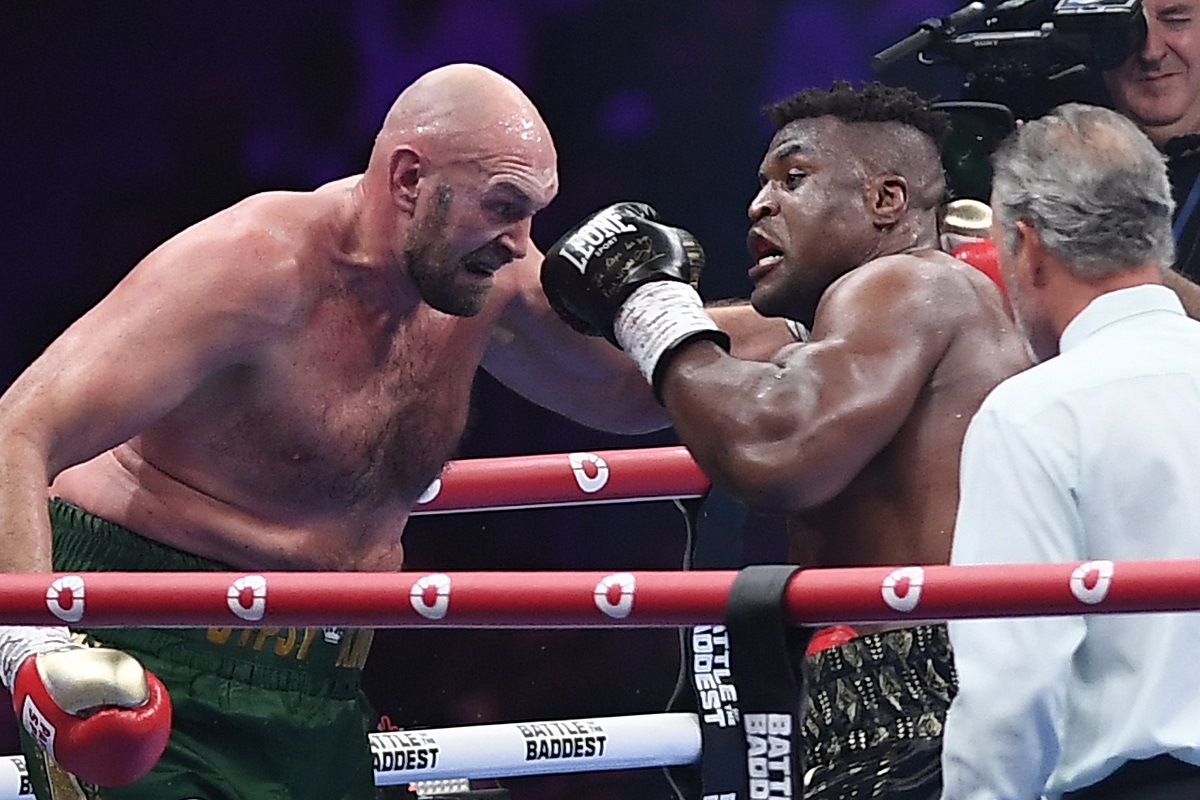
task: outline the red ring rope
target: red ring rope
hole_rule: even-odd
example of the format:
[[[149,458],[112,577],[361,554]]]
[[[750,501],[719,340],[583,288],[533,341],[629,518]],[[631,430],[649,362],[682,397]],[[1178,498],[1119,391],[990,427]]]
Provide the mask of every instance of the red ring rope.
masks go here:
[[[590,573],[586,572],[334,573],[327,572],[231,573],[81,573],[66,576],[41,573],[8,574],[0,584],[0,624],[63,624],[100,627],[129,625],[257,627],[339,625],[382,627],[665,627],[720,623],[735,571]],[[803,570],[791,580],[786,599],[791,621],[802,624],[1147,611],[1180,611],[1200,608],[1200,560],[1173,560],[984,566],[877,567]]]
[[[702,496],[709,488],[709,481],[683,446],[456,460],[449,462],[415,510],[415,514],[577,504],[581,503],[671,499]]]

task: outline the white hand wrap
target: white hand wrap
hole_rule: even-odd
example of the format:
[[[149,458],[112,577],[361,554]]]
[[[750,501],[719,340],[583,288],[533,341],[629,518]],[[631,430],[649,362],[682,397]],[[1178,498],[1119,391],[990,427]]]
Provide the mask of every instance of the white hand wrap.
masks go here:
[[[655,370],[663,355],[685,340],[700,332],[721,330],[706,311],[699,295],[689,284],[671,280],[661,280],[645,284],[637,289],[624,301],[614,320],[614,335],[620,345],[628,354],[648,382],[655,386]]]
[[[805,325],[793,319],[787,318],[785,321],[786,326],[797,342],[803,343],[809,341],[809,332]]]
[[[64,627],[45,627],[0,625],[0,680],[6,688],[12,689],[18,668],[30,656],[79,646],[72,640],[70,631]]]

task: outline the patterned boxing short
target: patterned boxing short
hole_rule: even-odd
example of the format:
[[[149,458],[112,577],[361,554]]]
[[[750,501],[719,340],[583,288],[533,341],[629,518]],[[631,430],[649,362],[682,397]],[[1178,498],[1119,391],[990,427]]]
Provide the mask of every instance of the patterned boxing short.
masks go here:
[[[131,654],[164,682],[173,704],[173,729],[164,756],[147,776],[123,787],[94,787],[71,776],[24,734],[23,741],[30,779],[38,800],[372,800],[377,797],[368,733],[373,714],[360,688],[360,673],[370,645],[372,631],[335,628],[265,628],[261,629],[201,628],[108,628],[77,632],[85,642],[113,647]],[[60,500],[51,501],[55,570],[166,571],[227,571],[231,568],[157,543]]]
[[[936,800],[941,794],[941,737],[949,705],[958,687],[946,625],[926,625],[866,635],[808,654],[809,691],[805,730],[805,800]]]

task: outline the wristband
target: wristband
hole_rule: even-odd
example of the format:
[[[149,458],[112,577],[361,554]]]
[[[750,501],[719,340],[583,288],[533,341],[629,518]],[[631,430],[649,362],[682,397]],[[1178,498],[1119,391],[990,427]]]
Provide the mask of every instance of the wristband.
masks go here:
[[[618,343],[627,353],[657,394],[665,355],[686,341],[695,338],[705,338],[716,342],[728,351],[729,337],[717,325],[705,309],[699,295],[689,284],[672,280],[660,280],[648,283],[636,289],[622,305],[614,322],[614,334]]]
[[[6,688],[12,689],[19,666],[30,656],[78,646],[72,639],[70,631],[64,627],[8,626],[0,626],[0,680]]]

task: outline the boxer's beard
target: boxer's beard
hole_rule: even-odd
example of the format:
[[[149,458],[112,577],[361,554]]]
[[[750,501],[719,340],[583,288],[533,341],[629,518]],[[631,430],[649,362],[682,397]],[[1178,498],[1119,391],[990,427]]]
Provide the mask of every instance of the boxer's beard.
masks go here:
[[[461,259],[454,257],[452,246],[446,235],[449,212],[454,190],[444,182],[438,186],[432,211],[416,220],[406,234],[403,252],[407,260],[409,274],[425,302],[439,311],[456,316],[470,317],[478,314],[484,306],[490,286],[461,285],[457,282],[462,266]]]

